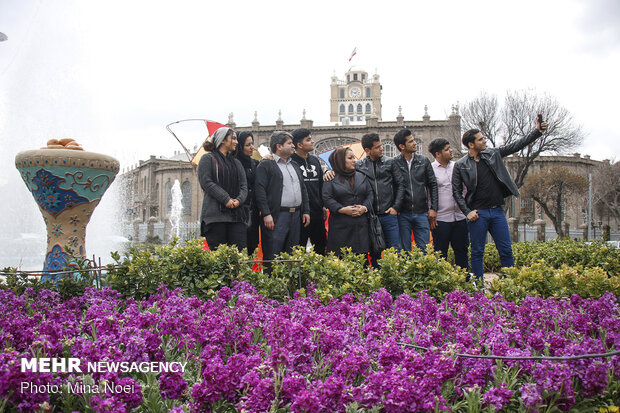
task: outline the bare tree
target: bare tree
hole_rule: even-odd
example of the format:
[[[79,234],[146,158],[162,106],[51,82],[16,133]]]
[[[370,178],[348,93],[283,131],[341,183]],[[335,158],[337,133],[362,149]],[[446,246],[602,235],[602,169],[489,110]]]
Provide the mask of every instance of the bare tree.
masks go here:
[[[515,182],[519,188],[524,184],[527,173],[534,160],[543,153],[552,153],[556,154],[567,153],[580,145],[583,140],[584,134],[582,128],[574,123],[572,114],[554,98],[546,94],[539,96],[532,91],[508,92],[502,111],[502,122],[504,126],[504,144],[509,144],[527,135],[535,127],[537,114],[541,114],[548,124],[548,128],[539,139],[516,154],[518,158],[515,177]]]
[[[491,142],[493,146],[496,146],[496,138],[502,127],[500,120],[500,110],[496,96],[483,91],[478,97],[464,105],[461,110],[461,121],[463,130],[475,129],[479,129],[487,139]]]
[[[581,194],[588,189],[588,181],[583,177],[573,173],[567,169],[562,167],[552,167],[552,168],[534,173],[528,176],[522,188],[522,196],[531,198],[539,204],[552,222],[558,237],[565,237],[569,235],[563,232],[562,223],[565,206],[574,196]]]
[[[582,143],[585,134],[580,126],[575,124],[571,113],[554,98],[547,94],[539,95],[529,89],[521,91],[508,91],[503,106],[499,108],[496,97],[485,92],[471,102],[465,104],[462,114],[462,120],[463,130],[475,128],[480,130],[494,146],[509,144],[527,135],[535,128],[537,114],[542,114],[544,119],[548,124],[548,129],[539,139],[516,154],[517,158],[514,180],[518,188],[523,185],[528,171],[535,159],[543,153],[552,153],[557,154],[568,153]],[[501,142],[499,136],[502,136]]]
[[[604,163],[597,168],[593,175],[593,204],[597,206],[597,210],[601,212],[606,212],[615,219],[617,225],[620,221],[620,162],[611,162],[609,163]]]

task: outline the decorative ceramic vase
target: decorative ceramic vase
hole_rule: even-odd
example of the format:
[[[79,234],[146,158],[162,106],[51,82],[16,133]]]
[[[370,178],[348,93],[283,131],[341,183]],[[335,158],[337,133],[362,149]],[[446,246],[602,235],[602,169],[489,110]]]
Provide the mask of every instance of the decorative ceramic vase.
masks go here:
[[[106,155],[74,149],[53,149],[49,148],[21,152],[16,155],[15,163],[25,183],[38,205],[47,227],[47,251],[44,263],[43,271],[57,271],[76,267],[75,257],[86,257],[85,242],[86,228],[92,213],[111,184],[119,170],[119,163],[116,159]],[[55,280],[53,275],[43,276],[43,279],[51,278]]]

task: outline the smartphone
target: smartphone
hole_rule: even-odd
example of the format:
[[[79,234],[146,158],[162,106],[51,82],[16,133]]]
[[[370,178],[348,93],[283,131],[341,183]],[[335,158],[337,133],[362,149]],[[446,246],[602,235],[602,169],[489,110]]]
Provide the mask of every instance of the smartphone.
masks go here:
[[[538,114],[537,116],[538,122],[542,124],[543,120],[543,116],[542,114]]]

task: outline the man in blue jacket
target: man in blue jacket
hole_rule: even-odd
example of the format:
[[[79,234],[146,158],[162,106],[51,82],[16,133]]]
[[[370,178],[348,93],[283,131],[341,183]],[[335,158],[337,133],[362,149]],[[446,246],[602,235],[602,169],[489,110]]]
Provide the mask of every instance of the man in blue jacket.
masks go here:
[[[524,137],[510,144],[496,148],[487,148],[486,139],[478,129],[470,129],[463,134],[462,142],[469,152],[455,163],[452,178],[453,196],[459,207],[466,216],[471,242],[471,265],[473,273],[481,282],[483,275],[483,260],[487,231],[492,236],[499,254],[502,267],[513,267],[514,263],[509,229],[503,208],[504,198],[511,195],[519,196],[519,191],[503,162],[502,158],[519,151],[537,140],[547,128],[547,123],[537,120],[536,129]],[[462,196],[464,186],[467,190],[466,195]]]

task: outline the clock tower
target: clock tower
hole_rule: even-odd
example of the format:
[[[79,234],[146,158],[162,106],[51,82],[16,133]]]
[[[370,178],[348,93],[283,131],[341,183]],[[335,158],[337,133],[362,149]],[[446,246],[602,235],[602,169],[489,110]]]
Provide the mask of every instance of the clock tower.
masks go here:
[[[368,117],[377,117],[380,122],[381,118],[381,85],[379,81],[379,74],[374,74],[371,79],[366,71],[352,68],[345,75],[345,80],[340,80],[334,75],[331,79],[330,122],[337,122],[341,124],[363,124]]]

